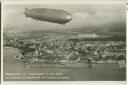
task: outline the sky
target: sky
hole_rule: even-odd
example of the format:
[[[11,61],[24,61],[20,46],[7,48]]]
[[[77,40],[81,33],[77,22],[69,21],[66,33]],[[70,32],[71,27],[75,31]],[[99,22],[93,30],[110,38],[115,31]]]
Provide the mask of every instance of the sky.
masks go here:
[[[125,6],[124,5],[114,4],[108,5],[110,4],[103,5],[105,4],[71,4],[67,5],[61,4],[53,4],[45,5],[47,4],[42,4],[40,5],[5,5],[4,8],[4,31],[13,32],[19,32],[35,30],[46,30],[51,29],[49,30],[56,29],[78,29],[83,28],[85,29],[91,27],[101,27],[106,26],[110,24],[117,24],[115,23],[125,24],[126,14]],[[72,20],[70,22],[65,25],[61,25],[59,24],[42,21],[37,21],[30,18],[26,17],[22,14],[24,12],[24,8],[27,7],[30,9],[33,8],[46,8],[59,9],[64,10],[68,12],[72,15]]]

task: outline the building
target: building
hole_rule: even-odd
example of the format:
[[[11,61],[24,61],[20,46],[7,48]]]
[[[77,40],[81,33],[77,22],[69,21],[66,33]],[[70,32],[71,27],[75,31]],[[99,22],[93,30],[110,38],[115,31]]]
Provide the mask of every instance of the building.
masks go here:
[[[98,34],[78,34],[77,38],[98,38],[99,37]]]

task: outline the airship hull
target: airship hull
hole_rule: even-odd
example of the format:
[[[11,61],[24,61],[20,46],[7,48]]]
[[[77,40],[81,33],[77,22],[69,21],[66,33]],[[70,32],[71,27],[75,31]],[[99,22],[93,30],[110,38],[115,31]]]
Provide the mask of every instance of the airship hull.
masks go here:
[[[24,14],[25,14],[26,17],[28,17],[39,20],[44,21],[55,23],[64,24],[70,21],[71,21],[72,17],[71,14],[63,10],[51,9],[37,8],[33,9],[26,9]]]

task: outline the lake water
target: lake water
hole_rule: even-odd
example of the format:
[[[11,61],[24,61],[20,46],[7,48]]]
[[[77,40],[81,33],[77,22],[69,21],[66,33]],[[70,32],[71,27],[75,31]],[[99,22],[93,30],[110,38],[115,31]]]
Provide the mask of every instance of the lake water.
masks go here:
[[[11,48],[4,48],[4,80],[7,81],[33,81],[31,80],[40,81],[125,81],[126,79],[126,70],[121,68],[115,63],[95,64],[95,68],[88,69],[90,68],[81,68],[80,67],[80,66],[76,64],[73,65],[78,66],[78,68],[40,68],[26,67],[24,63],[19,61],[15,60],[13,55],[19,55],[19,53],[17,49]],[[44,65],[49,67],[51,65],[55,67],[57,67],[56,64],[46,64],[48,65]],[[86,67],[86,65],[84,66]]]

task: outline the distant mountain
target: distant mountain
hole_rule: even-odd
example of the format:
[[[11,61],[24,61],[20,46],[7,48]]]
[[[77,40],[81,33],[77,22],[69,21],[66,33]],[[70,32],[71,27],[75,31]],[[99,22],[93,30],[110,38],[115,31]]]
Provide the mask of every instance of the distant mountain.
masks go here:
[[[116,23],[112,24],[114,23],[110,23],[108,24],[107,24],[103,26],[98,26],[92,27],[94,26],[80,28],[79,29],[77,28],[78,29],[74,28],[76,29],[72,29],[71,28],[72,32],[83,33],[93,33],[105,35],[118,35],[123,36],[121,35],[126,35],[126,27],[125,23]]]

